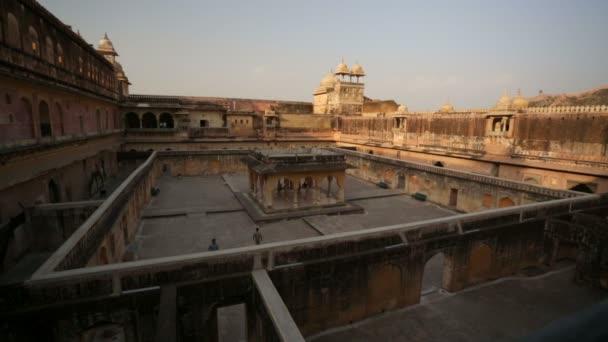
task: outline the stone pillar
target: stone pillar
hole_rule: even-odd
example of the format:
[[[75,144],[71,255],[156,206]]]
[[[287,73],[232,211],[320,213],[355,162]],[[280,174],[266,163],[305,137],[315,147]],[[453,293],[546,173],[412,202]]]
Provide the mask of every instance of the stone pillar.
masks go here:
[[[257,187],[256,196],[259,203],[263,203],[263,176],[258,174],[257,177]]]
[[[249,176],[249,191],[252,193],[254,193],[255,189],[254,172],[252,170],[248,170]]]
[[[298,189],[295,189],[295,184],[296,180],[294,179],[291,180],[294,185],[293,194],[293,208],[298,208],[298,203],[299,187],[299,183],[298,185]]]
[[[264,185],[264,206],[268,208],[272,208],[273,202],[272,192],[274,183],[275,181],[274,177],[270,176],[265,176]]]
[[[313,202],[314,205],[319,205],[320,203],[320,188],[322,180],[323,179],[319,177],[315,177],[314,180]]]
[[[344,203],[345,185],[345,174],[343,173],[336,177],[336,181],[339,188],[337,198],[337,202],[342,203]]]

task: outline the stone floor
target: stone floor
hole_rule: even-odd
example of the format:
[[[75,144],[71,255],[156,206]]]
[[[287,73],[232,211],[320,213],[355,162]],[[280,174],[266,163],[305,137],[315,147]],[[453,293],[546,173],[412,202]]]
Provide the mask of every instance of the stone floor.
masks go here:
[[[177,177],[163,176],[159,182],[160,194],[153,198],[145,210],[136,240],[131,248],[139,259],[151,258],[206,251],[212,238],[216,238],[221,249],[234,248],[253,244],[252,236],[255,225],[233,193],[248,190],[247,174],[236,174],[223,176]],[[373,184],[348,176],[346,180],[345,196],[347,200],[364,208],[365,214],[333,215],[324,215],[260,224],[264,243],[284,241],[394,224],[446,216],[454,213],[429,203],[416,201],[397,190],[379,188]]]
[[[608,297],[605,291],[576,285],[571,281],[574,267],[570,266],[554,272],[531,278],[506,278],[452,294],[439,291],[423,297],[421,304],[375,317],[344,327],[333,329],[308,339],[317,342],[352,341],[508,341],[520,339],[559,318],[586,308]]]

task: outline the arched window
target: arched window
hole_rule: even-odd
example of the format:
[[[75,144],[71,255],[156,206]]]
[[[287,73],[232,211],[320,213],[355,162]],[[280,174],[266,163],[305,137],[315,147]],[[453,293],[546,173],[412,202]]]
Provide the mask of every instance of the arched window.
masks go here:
[[[136,128],[140,128],[140,121],[139,116],[135,113],[130,112],[132,113],[127,113],[125,116],[125,120],[126,128],[130,128],[131,129]]]
[[[107,109],[105,111],[105,123],[104,130],[108,130],[110,128],[109,123],[109,115]]]
[[[27,51],[34,55],[39,57],[40,55],[40,45],[37,31],[31,26],[30,26],[28,30],[28,43],[26,47],[26,51]]]
[[[7,24],[8,28],[7,31],[7,40],[8,44],[14,47],[21,48],[21,40],[20,33],[19,24],[16,18],[13,14],[9,12],[7,16]]]
[[[46,136],[52,136],[52,131],[51,122],[48,104],[44,101],[41,101],[39,105],[40,128],[41,136],[45,137]]]
[[[26,128],[25,131],[29,132],[30,137],[35,137],[35,133],[32,106],[29,100],[25,98],[22,98],[21,102],[22,108],[22,120]]]
[[[152,113],[148,112],[149,113],[145,113],[142,118],[142,127],[145,128],[158,128],[156,116]]]
[[[81,73],[82,74],[84,70],[84,63],[82,57],[78,57],[78,67],[79,73]]]
[[[49,63],[54,64],[55,62],[54,45],[52,39],[48,36],[46,36],[45,41],[45,58]]]
[[[117,111],[115,110],[113,114],[113,127],[114,129],[118,129],[119,128],[118,115]]]
[[[63,66],[64,62],[64,56],[62,47],[58,42],[56,46],[57,63],[58,65]]]
[[[159,123],[159,127],[162,128],[174,128],[174,121],[172,115],[169,113],[162,113],[160,116]]]

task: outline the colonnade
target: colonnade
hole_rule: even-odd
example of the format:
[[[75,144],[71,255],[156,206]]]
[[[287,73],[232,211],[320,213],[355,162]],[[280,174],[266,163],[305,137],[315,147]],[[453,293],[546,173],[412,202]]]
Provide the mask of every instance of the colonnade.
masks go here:
[[[273,202],[274,194],[278,194],[292,192],[292,195],[290,208],[297,208],[301,207],[300,198],[301,191],[305,191],[305,199],[311,194],[312,206],[319,206],[323,205],[323,195],[328,199],[332,197],[332,185],[335,181],[338,190],[335,196],[336,203],[344,203],[345,171],[331,172],[301,173],[294,174],[286,173],[270,174],[264,175],[256,173],[255,171],[249,170],[249,190],[253,198],[254,198],[267,209],[273,208]],[[320,189],[324,179],[327,179],[328,189]]]

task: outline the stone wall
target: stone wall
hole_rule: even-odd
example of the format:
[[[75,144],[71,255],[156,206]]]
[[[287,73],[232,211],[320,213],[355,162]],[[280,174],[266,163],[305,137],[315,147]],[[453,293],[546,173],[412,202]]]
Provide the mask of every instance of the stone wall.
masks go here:
[[[291,114],[284,113],[286,114],[279,114],[279,120],[281,129],[300,130],[310,131],[327,130],[332,130],[332,116],[328,116],[308,114],[297,114],[289,113]]]
[[[568,191],[552,190],[528,184],[492,177],[471,174],[429,165],[424,165],[408,162],[402,160],[346,150],[342,150],[347,156],[347,162],[356,167],[347,172],[358,177],[375,183],[384,182],[391,188],[400,188],[410,194],[421,193],[427,196],[428,200],[432,202],[466,212],[472,212],[514,205],[546,201],[551,199],[576,196],[576,194]]]

